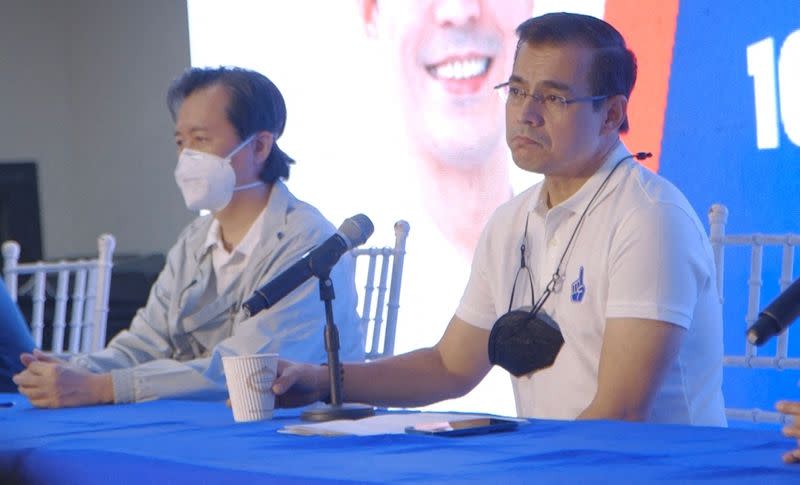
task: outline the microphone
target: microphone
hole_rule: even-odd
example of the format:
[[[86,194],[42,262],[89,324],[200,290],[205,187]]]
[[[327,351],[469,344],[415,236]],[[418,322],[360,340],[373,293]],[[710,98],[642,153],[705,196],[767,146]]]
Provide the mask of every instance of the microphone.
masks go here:
[[[374,226],[370,219],[364,214],[357,214],[343,222],[336,233],[321,244],[311,250],[308,254],[265,285],[254,292],[253,296],[243,304],[243,309],[248,317],[272,306],[307,280],[313,276],[320,277],[325,277],[345,252],[364,243],[373,234]]]
[[[747,339],[752,344],[760,346],[762,345],[773,336],[783,331],[800,315],[800,279],[797,279],[759,314],[759,319],[747,330]]]

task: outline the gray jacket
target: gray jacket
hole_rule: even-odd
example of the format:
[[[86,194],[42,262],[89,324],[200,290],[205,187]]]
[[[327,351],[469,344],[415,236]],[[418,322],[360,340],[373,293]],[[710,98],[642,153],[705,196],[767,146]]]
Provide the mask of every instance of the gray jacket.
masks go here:
[[[111,372],[116,403],[166,398],[221,399],[227,394],[221,356],[275,352],[290,360],[318,363],[326,361],[323,334],[325,322],[324,304],[319,300],[318,279],[312,278],[269,309],[247,319],[240,310],[241,305],[258,288],[279,274],[335,232],[335,228],[312,206],[295,198],[281,182],[276,181],[264,216],[263,231],[248,268],[235,279],[230,291],[202,307],[199,303],[207,287],[215,284],[210,250],[204,245],[212,220],[211,216],[199,217],[188,226],[168,253],[165,266],[152,288],[146,306],[139,309],[128,330],[117,335],[103,351],[73,357],[74,362],[96,372]],[[335,285],[334,320],[339,330],[342,361],[362,360],[364,356],[364,337],[356,312],[357,296],[354,283],[354,260],[346,253],[332,271],[331,278]]]

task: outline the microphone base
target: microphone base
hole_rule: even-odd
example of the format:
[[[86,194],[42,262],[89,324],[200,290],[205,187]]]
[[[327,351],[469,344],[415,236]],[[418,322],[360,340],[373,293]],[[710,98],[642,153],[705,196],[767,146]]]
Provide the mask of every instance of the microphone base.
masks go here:
[[[321,422],[342,419],[355,420],[375,415],[374,407],[370,406],[350,403],[346,403],[341,405],[328,405],[316,408],[306,410],[301,415],[301,420],[308,421]]]

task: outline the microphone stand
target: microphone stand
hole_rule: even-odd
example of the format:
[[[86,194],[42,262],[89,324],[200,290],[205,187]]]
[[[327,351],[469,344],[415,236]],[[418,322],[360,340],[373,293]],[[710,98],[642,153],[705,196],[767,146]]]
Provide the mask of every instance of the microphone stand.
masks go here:
[[[374,415],[374,408],[370,406],[350,403],[346,404],[342,403],[342,379],[343,371],[339,358],[339,350],[340,346],[338,329],[334,323],[332,301],[335,297],[333,284],[328,273],[319,276],[319,283],[320,299],[325,303],[326,323],[324,339],[330,378],[330,404],[320,407],[312,408],[303,412],[301,416],[302,420],[319,422],[340,419],[358,419]]]

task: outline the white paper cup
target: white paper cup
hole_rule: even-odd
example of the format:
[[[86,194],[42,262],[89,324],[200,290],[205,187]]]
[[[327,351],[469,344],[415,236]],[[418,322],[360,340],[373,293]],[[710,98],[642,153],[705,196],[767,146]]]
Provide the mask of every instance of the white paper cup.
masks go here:
[[[273,413],[275,396],[271,389],[272,385],[277,373],[278,353],[243,356],[223,356],[223,366],[235,421],[242,422],[271,419]]]

